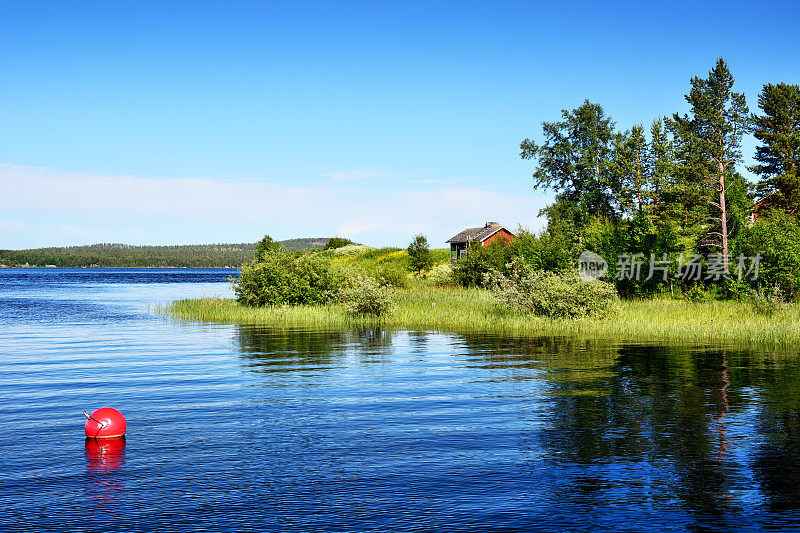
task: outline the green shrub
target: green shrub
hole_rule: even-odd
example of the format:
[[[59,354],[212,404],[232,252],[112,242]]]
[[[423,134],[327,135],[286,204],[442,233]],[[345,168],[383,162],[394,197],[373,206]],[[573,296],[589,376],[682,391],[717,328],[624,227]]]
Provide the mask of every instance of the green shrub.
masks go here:
[[[655,275],[648,280],[646,277],[648,264],[651,256],[661,261],[665,253],[670,263],[670,272],[676,272],[676,256],[681,251],[675,227],[666,221],[652,221],[647,215],[640,213],[629,219],[613,220],[594,217],[585,228],[583,238],[585,249],[597,253],[607,261],[609,268],[606,279],[614,280],[619,293],[624,296],[645,296],[663,292],[669,287],[669,281],[664,281],[660,275]],[[618,268],[617,260],[622,254],[633,255],[640,254],[645,264],[642,269],[643,275],[637,279],[625,276],[617,280]]]
[[[792,300],[800,297],[800,222],[792,216],[775,210],[765,217],[761,217],[750,227],[745,228],[737,241],[738,251],[747,257],[753,257],[760,253],[758,280],[747,280],[753,288],[777,286],[786,298]],[[730,257],[735,271],[738,266],[738,257]],[[744,267],[750,266],[748,261]]]
[[[782,309],[784,304],[780,288],[776,285],[770,290],[765,290],[761,288],[751,291],[747,298],[752,306],[755,312],[767,316],[772,316]]]
[[[680,296],[685,300],[697,303],[702,303],[714,301],[718,297],[713,290],[714,286],[706,286],[701,283],[695,283],[685,287]]]
[[[494,240],[487,246],[483,246],[476,242],[471,244],[465,254],[459,260],[453,270],[453,277],[455,282],[465,287],[484,286],[485,275],[493,269],[505,274],[507,266],[514,257],[522,257],[528,265],[537,270],[545,270],[553,272],[566,271],[575,265],[577,256],[572,257],[572,245],[562,235],[545,232],[538,236],[521,228],[509,244],[501,239]]]
[[[499,300],[510,306],[523,309],[536,315],[553,318],[577,318],[586,316],[602,318],[611,313],[618,298],[615,287],[610,283],[600,280],[582,282],[576,273],[555,273],[533,269],[520,258],[516,258],[506,267],[507,275],[495,270],[486,275],[487,284]]]
[[[324,244],[323,250],[331,250],[341,248],[348,245],[355,244],[351,240],[344,238],[338,237],[334,237],[329,239],[325,245]]]
[[[408,276],[407,272],[395,266],[389,265],[384,266],[379,268],[374,278],[381,284],[401,289],[408,287]]]
[[[355,316],[361,316],[384,317],[390,313],[394,307],[393,301],[394,291],[389,287],[368,276],[358,275],[349,281],[349,285],[341,291],[340,298],[348,314]]]
[[[454,284],[453,269],[450,264],[441,264],[433,267],[427,275],[427,279],[430,280],[433,285],[439,287],[445,287]]]
[[[266,252],[262,258],[243,265],[238,277],[233,283],[238,302],[252,306],[279,305],[310,305],[326,303],[336,296],[345,283],[344,276],[332,269],[329,261],[314,254],[295,255],[289,252]]]
[[[426,237],[421,234],[417,234],[407,248],[409,259],[412,269],[418,272],[429,269],[432,264],[433,260]]]
[[[544,232],[538,236],[524,229],[519,229],[516,235],[509,245],[507,257],[523,257],[527,263],[537,270],[545,270],[553,272],[559,272],[567,270],[576,263],[577,256],[573,257],[571,253],[572,244],[561,235]]]

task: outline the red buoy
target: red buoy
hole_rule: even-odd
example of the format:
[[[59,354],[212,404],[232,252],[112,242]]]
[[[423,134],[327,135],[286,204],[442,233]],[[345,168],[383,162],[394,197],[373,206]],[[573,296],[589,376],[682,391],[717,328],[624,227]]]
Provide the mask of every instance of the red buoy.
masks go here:
[[[87,437],[98,439],[106,439],[124,437],[126,430],[126,421],[121,412],[113,408],[104,407],[94,411],[90,416],[84,410],[84,414],[87,418],[85,425],[85,432]]]

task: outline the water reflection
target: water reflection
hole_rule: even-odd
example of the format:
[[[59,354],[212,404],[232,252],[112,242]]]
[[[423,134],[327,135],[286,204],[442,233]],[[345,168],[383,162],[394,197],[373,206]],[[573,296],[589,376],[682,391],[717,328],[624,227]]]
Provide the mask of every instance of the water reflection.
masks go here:
[[[569,393],[553,395],[548,406],[550,424],[536,434],[553,461],[589,465],[600,463],[640,462],[669,472],[674,478],[669,487],[688,509],[705,514],[735,513],[765,497],[771,507],[800,509],[800,466],[797,401],[787,401],[785,390],[800,390],[797,360],[789,359],[774,360],[769,354],[727,350],[633,345],[616,347],[588,341],[571,346],[561,344],[548,356],[542,353],[543,342],[524,341],[516,344],[506,339],[492,342],[494,353],[517,357],[527,352],[550,370],[544,376],[554,391]],[[577,491],[590,490],[611,480],[581,477]],[[770,384],[778,375],[782,390],[775,390]],[[475,348],[485,350],[487,339],[480,339]],[[570,349],[577,357],[569,358]]]
[[[409,417],[434,419],[449,402],[459,406],[442,430],[428,434],[428,447],[440,445],[437,438],[458,438],[452,428],[463,427],[473,448],[478,434],[489,450],[496,439],[501,447],[498,420],[487,419],[480,402],[491,396],[505,410],[511,408],[522,423],[516,438],[517,465],[529,474],[531,498],[585,510],[600,501],[681,508],[694,514],[697,529],[734,526],[727,521],[757,507],[778,511],[800,510],[800,367],[796,358],[734,349],[609,343],[589,339],[517,338],[480,335],[451,335],[443,343],[440,334],[373,330],[337,332],[299,332],[241,327],[236,334],[246,369],[253,372],[305,372],[318,369],[330,373],[371,362],[391,362],[398,379],[415,388],[415,398],[436,398],[428,414],[417,403],[397,404],[396,410],[409,409],[383,418],[397,421],[399,432]],[[453,381],[464,380],[444,397],[441,374],[431,373],[437,348],[445,346]],[[382,401],[370,388],[373,403]],[[470,420],[479,412],[483,422]],[[782,525],[800,523],[791,518]],[[459,454],[470,457],[468,447]],[[385,424],[380,431],[392,434]],[[396,387],[390,393],[399,398]]]
[[[86,438],[84,455],[86,459],[87,473],[87,478],[85,491],[89,500],[93,504],[92,508],[100,512],[109,512],[113,513],[118,503],[120,495],[124,489],[124,485],[120,472],[125,462],[125,456],[126,438],[100,439]]]
[[[772,511],[784,511],[790,509],[797,509],[800,504],[800,440],[800,388],[796,385],[800,379],[796,370],[793,372],[783,371],[781,377],[791,377],[791,381],[787,382],[772,373],[764,386],[765,404],[762,408],[756,426],[757,430],[763,437],[755,453],[754,466],[759,483]]]
[[[138,272],[78,273],[24,269],[0,274],[0,392],[0,495],[0,530],[151,531],[198,530],[275,531],[493,531],[800,530],[800,365],[797,355],[723,348],[612,343],[587,339],[517,338],[372,329],[334,332],[169,323],[142,312],[148,304],[218,292],[225,275],[205,283],[168,283]],[[124,441],[87,442],[81,456],[74,422],[65,417],[90,402],[117,405],[124,394],[126,409],[139,414],[137,445],[123,450]],[[45,441],[17,438],[30,432],[31,420],[51,420]],[[94,308],[60,306],[63,302],[92,303]],[[106,377],[102,384],[95,379],[99,368]]]
[[[392,343],[392,333],[378,328],[359,330],[335,331],[316,331],[268,328],[264,327],[241,327],[236,330],[235,338],[241,349],[242,355],[247,361],[246,365],[252,372],[275,372],[305,370],[321,370],[340,363],[349,354],[354,354],[361,363],[376,359],[380,360],[390,354]]]

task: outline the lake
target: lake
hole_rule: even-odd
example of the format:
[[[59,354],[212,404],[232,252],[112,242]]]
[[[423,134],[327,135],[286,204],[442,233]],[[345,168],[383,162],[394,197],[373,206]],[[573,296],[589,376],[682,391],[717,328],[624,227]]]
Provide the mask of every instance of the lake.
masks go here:
[[[796,354],[709,347],[653,345],[382,330],[314,331],[176,323],[155,314],[152,306],[181,298],[232,294],[227,278],[236,271],[179,269],[29,269],[0,269],[0,529],[7,531],[626,531],[743,531],[800,529],[800,363]],[[127,439],[108,443],[84,439],[82,412],[105,406],[121,409],[128,421]]]

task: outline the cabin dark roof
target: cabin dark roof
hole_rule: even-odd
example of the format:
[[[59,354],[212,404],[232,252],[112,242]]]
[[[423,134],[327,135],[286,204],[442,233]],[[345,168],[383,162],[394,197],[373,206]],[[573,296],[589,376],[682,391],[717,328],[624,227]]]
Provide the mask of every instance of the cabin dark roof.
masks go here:
[[[505,227],[495,223],[487,223],[485,226],[476,228],[467,228],[446,241],[448,243],[466,243],[475,240],[483,242],[499,231],[504,230],[513,236],[514,234]]]

